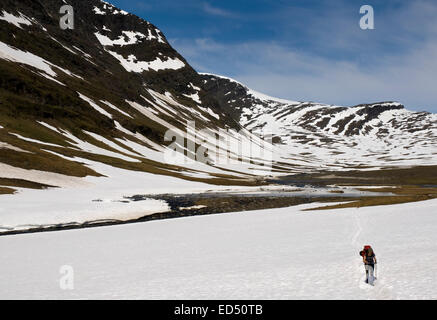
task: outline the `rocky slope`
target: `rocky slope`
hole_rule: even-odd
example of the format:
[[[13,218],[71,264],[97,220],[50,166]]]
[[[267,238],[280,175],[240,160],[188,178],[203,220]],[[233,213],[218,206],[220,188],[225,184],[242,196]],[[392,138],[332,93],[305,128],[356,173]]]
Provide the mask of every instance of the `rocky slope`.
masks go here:
[[[200,77],[180,55],[170,46],[162,32],[150,23],[100,0],[85,1],[35,0],[1,2],[0,16],[0,163],[3,180],[0,185],[20,187],[30,186],[29,181],[38,182],[42,188],[54,180],[42,178],[44,172],[80,177],[102,174],[93,166],[85,163],[84,159],[124,169],[149,172],[212,183],[245,184],[250,173],[247,166],[239,171],[234,168],[218,168],[202,163],[184,161],[172,164],[165,160],[164,152],[169,144],[163,137],[170,129],[183,135],[186,130],[188,121],[195,121],[195,130],[209,129],[218,135],[218,130],[239,129],[240,125],[222,109],[216,100],[200,89]],[[75,20],[74,30],[62,30],[59,26],[59,8],[68,2],[74,8]],[[188,142],[183,141],[176,151],[189,157]],[[199,135],[200,139],[190,140],[198,146],[205,136]],[[64,186],[59,178],[55,181],[55,186]],[[231,134],[221,133],[222,138],[228,138]],[[37,170],[38,176],[27,171]]]
[[[202,88],[218,100],[221,106],[232,111],[234,117],[243,126],[250,130],[269,130],[276,136],[274,140],[289,157],[298,160],[307,159],[307,165],[332,168],[369,167],[389,167],[397,165],[428,165],[437,163],[437,115],[425,112],[413,112],[406,110],[402,104],[395,102],[384,102],[346,107],[307,102],[288,101],[267,96],[254,91],[233,79],[209,74],[202,74]]]

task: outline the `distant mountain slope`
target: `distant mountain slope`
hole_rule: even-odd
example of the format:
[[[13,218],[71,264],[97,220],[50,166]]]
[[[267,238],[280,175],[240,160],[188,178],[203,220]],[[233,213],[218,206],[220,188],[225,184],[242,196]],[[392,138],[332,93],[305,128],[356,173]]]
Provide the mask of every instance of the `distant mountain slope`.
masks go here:
[[[309,102],[288,101],[267,96],[254,91],[235,80],[217,75],[203,74],[202,88],[218,100],[223,109],[228,108],[241,125],[250,130],[269,130],[276,136],[275,142],[283,145],[283,149],[291,157],[306,158],[310,165],[336,168],[365,167],[380,166],[387,167],[399,165],[428,165],[437,163],[437,115],[425,112],[414,112],[406,110],[399,102],[384,102],[345,107]]]

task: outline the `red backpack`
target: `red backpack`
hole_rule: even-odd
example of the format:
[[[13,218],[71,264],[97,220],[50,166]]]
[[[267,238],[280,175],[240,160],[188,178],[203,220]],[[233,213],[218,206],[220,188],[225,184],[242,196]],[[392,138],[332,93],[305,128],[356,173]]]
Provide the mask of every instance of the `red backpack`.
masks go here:
[[[364,255],[368,252],[366,251],[372,247],[369,245],[365,245],[363,250],[362,250],[359,252],[360,256],[364,257]]]

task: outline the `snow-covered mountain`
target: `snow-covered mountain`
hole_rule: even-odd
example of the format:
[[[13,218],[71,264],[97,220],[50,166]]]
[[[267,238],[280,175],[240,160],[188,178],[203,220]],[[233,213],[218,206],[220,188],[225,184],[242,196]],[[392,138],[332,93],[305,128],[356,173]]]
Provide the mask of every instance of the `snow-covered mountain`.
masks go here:
[[[153,201],[133,202],[124,198],[135,194],[202,191],[213,189],[227,188],[231,185],[253,185],[258,183],[257,174],[269,173],[271,160],[250,153],[240,154],[238,148],[228,148],[228,142],[237,140],[246,147],[250,141],[265,150],[264,141],[243,129],[216,101],[200,88],[201,78],[185,59],[172,48],[161,31],[148,22],[102,1],[25,0],[21,1],[1,1],[0,12],[0,162],[1,226],[6,229],[27,228],[32,225],[111,219],[126,220],[169,209],[165,203]],[[60,28],[60,8],[67,3],[74,7],[74,30]],[[218,137],[226,146],[218,150],[215,157],[207,149],[213,150]],[[217,158],[231,158],[237,161],[218,163]],[[29,217],[29,205],[34,209]],[[182,141],[173,139],[182,136]]]
[[[391,102],[357,106],[350,108],[282,100],[256,93],[236,81],[222,77],[197,73],[181,55],[171,47],[162,31],[149,22],[100,0],[2,0],[0,6],[0,164],[1,226],[5,229],[27,228],[32,225],[111,219],[125,220],[167,210],[167,204],[156,200],[135,202],[125,198],[137,194],[188,192],[223,189],[233,186],[258,186],[266,176],[286,175],[323,169],[339,170],[437,164],[437,114],[408,112],[400,104]],[[74,30],[60,28],[60,8],[66,4],[74,7]]]
[[[0,298],[64,299],[191,299],[435,299],[437,198],[437,114],[407,111],[400,103],[386,102],[346,107],[278,99],[256,92],[232,79],[208,74],[198,74],[168,42],[163,32],[151,23],[100,0],[0,0],[0,250],[4,262],[0,266]],[[365,284],[362,263],[358,253],[363,244],[372,244],[378,256],[378,279],[374,288]],[[61,30],[59,9],[67,3],[74,8],[74,30]],[[74,271],[74,290],[63,290],[64,267]],[[195,217],[130,224],[125,223],[189,215]],[[76,231],[38,232],[64,228],[82,228]],[[90,230],[85,227],[122,223]],[[35,234],[6,236],[29,231]]]
[[[99,175],[76,161],[72,162],[72,157],[80,157],[126,169],[150,172],[212,182],[218,179],[235,179],[244,184],[250,170],[246,167],[234,168],[217,168],[201,163],[190,164],[185,160],[180,166],[166,162],[163,155],[169,142],[164,138],[169,129],[183,135],[187,130],[187,122],[193,121],[198,138],[193,144],[207,139],[198,131],[208,129],[225,140],[238,133],[225,130],[239,130],[240,126],[230,116],[223,112],[217,102],[200,89],[200,77],[189,65],[168,43],[163,33],[150,23],[116,8],[104,1],[69,1],[75,11],[75,30],[62,30],[59,26],[59,9],[66,1],[42,1],[32,1],[8,2],[0,8],[0,23],[2,27],[0,42],[0,57],[2,78],[0,142],[3,151],[2,165],[52,172],[72,176]],[[182,142],[178,151],[189,157],[188,142]]]
[[[383,102],[346,107],[310,102],[299,102],[273,98],[250,89],[237,81],[226,77],[208,74],[203,74],[202,88],[217,98],[223,108],[228,108],[241,125],[254,132],[261,129],[270,131],[276,136],[274,140],[284,152],[283,157],[299,161],[306,160],[305,166],[321,167],[333,169],[344,169],[354,167],[384,167],[410,165],[429,165],[437,163],[437,115],[426,112],[414,112],[406,110],[403,105],[397,102]]]

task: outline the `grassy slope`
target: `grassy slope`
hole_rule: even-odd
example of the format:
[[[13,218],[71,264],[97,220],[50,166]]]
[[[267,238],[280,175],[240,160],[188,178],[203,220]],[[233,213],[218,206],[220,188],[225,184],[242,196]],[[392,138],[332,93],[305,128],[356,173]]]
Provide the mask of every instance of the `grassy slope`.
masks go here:
[[[0,195],[5,194],[12,194],[16,191],[15,190],[10,188],[0,187]]]

